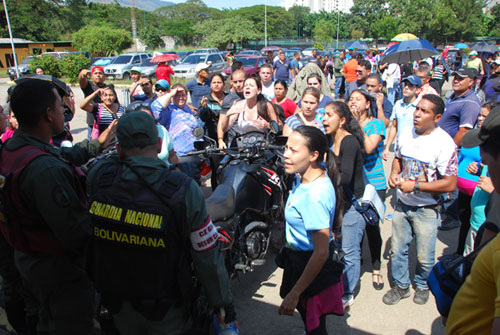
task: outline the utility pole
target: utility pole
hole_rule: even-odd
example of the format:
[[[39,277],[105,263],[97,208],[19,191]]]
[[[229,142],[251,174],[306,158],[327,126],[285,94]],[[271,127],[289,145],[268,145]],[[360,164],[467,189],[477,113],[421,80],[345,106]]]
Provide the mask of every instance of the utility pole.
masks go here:
[[[137,53],[137,36],[136,21],[135,17],[134,0],[132,0],[130,1],[131,9],[131,19],[132,33],[132,37],[134,41],[134,48]]]
[[[10,39],[12,49],[13,53],[14,63],[16,71],[16,76],[19,77],[19,72],[17,60],[13,38],[13,37],[11,29],[10,21],[7,8],[6,0],[3,0],[4,8],[5,11],[8,28]]]
[[[341,0],[336,0],[337,14],[337,31],[336,44],[336,48],[340,47],[339,46],[339,32],[340,22],[339,20],[340,16],[339,1]]]
[[[265,2],[265,47],[267,47],[267,0]]]

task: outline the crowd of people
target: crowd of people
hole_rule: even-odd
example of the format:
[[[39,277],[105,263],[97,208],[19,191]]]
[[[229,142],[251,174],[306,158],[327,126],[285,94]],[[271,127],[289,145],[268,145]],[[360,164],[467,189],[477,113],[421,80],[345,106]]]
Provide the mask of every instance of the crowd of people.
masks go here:
[[[22,225],[16,230],[0,226],[5,238],[0,246],[11,259],[0,266],[0,274],[12,287],[5,292],[11,300],[24,302],[7,310],[10,324],[28,334],[35,326],[49,334],[91,334],[95,288],[122,334],[145,333],[153,328],[162,334],[178,334],[184,326],[187,274],[185,266],[189,257],[212,306],[217,307],[216,320],[232,329],[238,326],[223,259],[218,247],[216,229],[208,216],[199,186],[207,182],[201,177],[202,159],[193,155],[196,129],[201,127],[220,149],[235,146],[235,138],[250,131],[267,131],[275,121],[287,142],[283,154],[286,173],[294,177],[285,208],[286,244],[278,256],[284,270],[279,314],[290,315],[298,309],[307,334],[327,334],[326,315],[342,313],[355,303],[360,276],[362,243],[366,234],[370,252],[373,289],[382,291],[386,285],[381,270],[382,240],[379,223],[368,222],[359,206],[369,183],[384,202],[389,188],[396,189],[394,212],[385,214],[392,220],[390,274],[395,285],[384,294],[382,302],[391,306],[410,296],[409,246],[414,238],[417,250],[413,302],[422,305],[429,300],[428,276],[435,263],[437,231],[457,228],[458,254],[467,255],[498,231],[498,170],[500,119],[499,95],[500,54],[489,56],[487,77],[481,59],[472,53],[466,65],[449,73],[442,57],[417,60],[411,64],[385,64],[376,50],[362,53],[349,49],[330,60],[313,52],[313,58],[305,65],[297,52],[290,62],[281,49],[276,56],[271,52],[257,75],[248,75],[239,60],[232,56],[229,83],[206,63],[196,65],[196,77],[184,85],[142,77],[140,69],[132,69],[131,104],[123,107],[112,84],[106,84],[104,70],[99,66],[80,71],[79,84],[85,96],[79,107],[87,113],[88,140],[68,148],[54,149],[53,137],[64,131],[63,106],[73,107],[70,90],[36,78],[21,82],[9,91],[9,104],[1,115],[2,149],[0,174],[19,183],[1,190],[3,203],[17,205],[5,211],[9,222]],[[465,311],[476,306],[476,294],[494,302],[497,295],[477,287],[481,281],[496,286],[497,280],[479,270],[495,261],[497,238],[479,255],[478,268],[474,267],[450,314],[446,332],[450,334],[480,333],[477,329],[497,329],[496,308],[478,309],[475,319]],[[117,152],[91,169],[86,186],[81,184],[75,164],[81,165],[103,150],[115,136]],[[342,266],[332,260],[332,253],[340,250],[345,254]],[[211,171],[216,171],[221,159],[210,158]],[[443,83],[450,77],[452,91],[443,93]],[[384,161],[391,159],[394,152],[389,175],[384,172]],[[214,189],[218,184],[214,172],[210,183]],[[165,273],[152,264],[164,263]]]

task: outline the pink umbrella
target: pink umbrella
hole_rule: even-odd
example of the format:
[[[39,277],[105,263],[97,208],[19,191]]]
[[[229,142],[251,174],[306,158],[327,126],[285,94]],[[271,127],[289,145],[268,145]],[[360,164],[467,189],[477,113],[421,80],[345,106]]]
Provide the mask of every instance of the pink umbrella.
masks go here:
[[[153,63],[158,63],[167,62],[178,58],[180,56],[176,54],[162,54],[152,58],[151,61]]]

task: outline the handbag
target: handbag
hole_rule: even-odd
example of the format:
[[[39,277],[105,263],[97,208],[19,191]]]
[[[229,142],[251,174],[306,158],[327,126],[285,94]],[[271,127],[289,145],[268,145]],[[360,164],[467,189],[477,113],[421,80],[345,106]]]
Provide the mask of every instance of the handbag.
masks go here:
[[[102,108],[103,108],[101,103],[99,103],[99,106],[97,115],[97,119],[95,119],[91,133],[91,140],[96,139],[98,138],[100,134],[99,129],[99,125],[101,117]]]
[[[458,291],[465,281],[471,270],[474,259],[479,253],[482,248],[492,240],[490,239],[481,246],[477,248],[471,253],[465,257],[461,255],[453,254],[443,256],[434,266],[429,274],[427,281],[429,289],[434,296],[439,313],[444,317],[448,317],[453,300]]]
[[[373,185],[369,183],[365,185],[365,189],[362,197],[359,202],[349,188],[344,186],[344,190],[346,194],[351,200],[351,202],[364,219],[367,224],[372,225],[378,225],[379,221],[385,217],[385,205],[379,197],[375,188]]]

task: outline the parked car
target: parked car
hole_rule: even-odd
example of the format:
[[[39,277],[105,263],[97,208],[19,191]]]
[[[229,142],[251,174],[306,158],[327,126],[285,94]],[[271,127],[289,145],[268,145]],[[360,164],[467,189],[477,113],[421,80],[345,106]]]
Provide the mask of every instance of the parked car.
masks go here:
[[[90,68],[97,65],[105,67],[103,66],[105,66],[111,63],[115,58],[116,57],[97,57],[91,59],[91,63]]]
[[[203,49],[198,49],[194,51],[194,54],[211,53],[220,53],[219,49],[217,48],[207,48]]]
[[[23,60],[18,66],[19,75],[21,76],[24,75],[29,74],[29,66],[30,62],[35,58],[32,56],[28,56],[23,59]],[[15,67],[9,67],[8,69],[8,73],[10,80],[13,80],[17,78],[17,75]]]
[[[254,50],[241,50],[243,51],[239,52],[239,55],[245,55],[260,56],[260,53],[258,51]]]
[[[293,59],[295,51],[296,52],[297,52],[296,50],[288,49],[284,49],[283,52],[285,53],[286,59]]]
[[[192,51],[180,51],[176,53],[178,54],[176,55],[179,55],[179,58],[176,59],[177,63],[181,63],[187,56],[193,53]]]
[[[210,73],[221,73],[228,63],[224,59],[220,53],[209,53],[199,54],[193,53],[185,58],[180,64],[175,66],[173,69],[175,73],[174,75],[178,77],[187,78],[195,78],[195,68],[197,64],[202,63],[206,63],[211,64]]]
[[[158,65],[158,63],[152,63],[151,60],[153,58],[147,58],[138,66],[141,70],[142,71],[141,73],[142,77],[147,77],[152,78],[155,76],[155,72],[156,68]]]
[[[260,52],[262,56],[266,56],[268,51],[273,51],[273,54],[276,55],[277,55],[278,51],[283,48],[276,46],[269,46],[261,49]]]
[[[91,53],[87,51],[74,51],[69,53],[71,55],[77,55],[81,54],[85,56],[87,58],[91,59]]]
[[[243,54],[235,55],[235,60],[243,62],[243,67],[248,76],[250,75],[258,73],[260,66],[265,63],[266,57],[260,56],[256,56]],[[231,67],[228,67],[223,70],[222,75],[226,78],[230,76],[232,72]]]
[[[111,63],[104,67],[105,73],[107,79],[122,79],[126,80],[130,79],[130,70],[133,66],[137,66],[141,64],[145,59],[153,57],[147,53],[131,53],[121,55],[115,58]]]
[[[71,54],[68,52],[45,52],[40,55],[42,56],[50,56],[54,57],[58,59],[60,59],[69,54]]]
[[[305,56],[311,57],[313,52],[313,50],[318,50],[315,48],[307,48],[302,51],[302,55]]]

